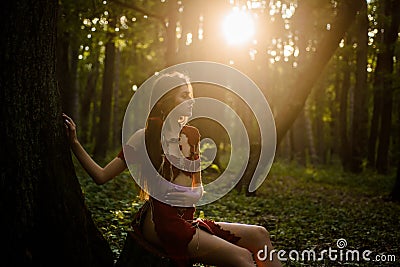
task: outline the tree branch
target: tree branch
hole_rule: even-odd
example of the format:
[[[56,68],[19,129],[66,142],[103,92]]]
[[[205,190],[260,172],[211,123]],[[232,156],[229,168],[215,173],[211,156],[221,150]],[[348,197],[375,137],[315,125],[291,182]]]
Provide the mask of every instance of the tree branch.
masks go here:
[[[110,0],[109,2],[120,6],[126,8],[133,10],[141,14],[146,15],[150,18],[153,18],[160,21],[163,25],[167,17],[160,15],[153,13],[149,12],[146,10],[142,8],[137,6],[135,3],[131,2],[132,3],[127,3],[117,0]]]

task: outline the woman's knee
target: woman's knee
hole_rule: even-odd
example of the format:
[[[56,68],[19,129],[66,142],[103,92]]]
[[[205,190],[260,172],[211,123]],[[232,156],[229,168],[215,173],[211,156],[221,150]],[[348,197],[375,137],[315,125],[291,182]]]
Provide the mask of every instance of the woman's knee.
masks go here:
[[[270,241],[270,235],[266,228],[261,226],[253,226],[251,238],[251,246],[250,248],[252,252],[257,251],[262,248],[266,245],[269,245]]]
[[[246,266],[254,266],[254,261],[252,253],[248,250],[244,248],[238,248],[236,252],[235,250],[235,253],[232,253],[231,258],[232,261],[231,264],[233,266],[241,267]]]
[[[260,238],[261,239],[268,240],[270,239],[270,235],[266,228],[262,226],[255,226],[257,234]]]

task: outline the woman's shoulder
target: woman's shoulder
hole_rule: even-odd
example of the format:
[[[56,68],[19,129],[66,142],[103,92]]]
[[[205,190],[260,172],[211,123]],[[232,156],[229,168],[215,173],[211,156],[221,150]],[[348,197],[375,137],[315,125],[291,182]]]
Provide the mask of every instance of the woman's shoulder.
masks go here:
[[[140,147],[140,146],[143,142],[145,134],[145,130],[143,129],[139,129],[130,137],[126,143],[126,145],[136,148]]]

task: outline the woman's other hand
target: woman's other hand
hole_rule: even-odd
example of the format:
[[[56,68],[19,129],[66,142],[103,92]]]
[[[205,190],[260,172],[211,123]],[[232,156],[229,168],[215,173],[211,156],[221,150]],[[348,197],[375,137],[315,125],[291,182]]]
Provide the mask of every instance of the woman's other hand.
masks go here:
[[[174,186],[175,190],[172,192],[167,193],[165,196],[165,202],[171,205],[172,206],[191,207],[197,203],[199,201],[203,194],[203,190],[202,186],[201,186],[190,188],[182,186]]]
[[[64,113],[62,115],[65,127],[66,127],[66,131],[69,141],[71,145],[77,142],[78,141],[76,131],[76,125],[72,119]]]

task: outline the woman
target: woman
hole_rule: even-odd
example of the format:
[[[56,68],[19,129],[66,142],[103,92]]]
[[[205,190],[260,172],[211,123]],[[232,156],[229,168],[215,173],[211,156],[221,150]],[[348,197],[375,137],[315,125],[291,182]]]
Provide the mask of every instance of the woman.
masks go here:
[[[145,148],[154,167],[162,177],[174,184],[180,189],[165,194],[162,199],[149,196],[145,204],[138,213],[140,230],[147,241],[162,248],[180,266],[186,266],[190,261],[220,266],[238,266],[243,267],[256,266],[282,266],[274,256],[272,260],[261,261],[256,254],[267,246],[270,252],[273,248],[268,233],[265,228],[259,226],[194,219],[193,215],[195,210],[194,205],[201,197],[203,192],[200,171],[192,171],[182,170],[174,166],[173,161],[180,158],[182,154],[191,161],[198,161],[200,136],[197,129],[186,125],[187,118],[191,116],[194,102],[193,97],[193,90],[187,77],[176,72],[170,74],[162,74],[153,87],[153,91],[174,80],[180,79],[184,85],[173,89],[163,95],[151,111],[144,130],[140,130],[133,134],[124,150],[125,154],[128,150],[134,154],[136,150],[140,149],[140,140],[145,137]],[[76,126],[72,119],[63,114],[65,124],[73,152],[83,167],[98,185],[104,184],[126,169],[127,165],[135,161],[140,165],[140,159],[133,156],[126,157],[122,152],[104,167],[100,167],[85,150],[78,141],[76,133]]]

